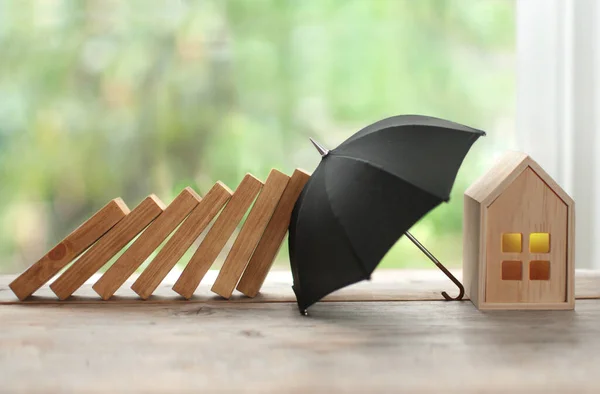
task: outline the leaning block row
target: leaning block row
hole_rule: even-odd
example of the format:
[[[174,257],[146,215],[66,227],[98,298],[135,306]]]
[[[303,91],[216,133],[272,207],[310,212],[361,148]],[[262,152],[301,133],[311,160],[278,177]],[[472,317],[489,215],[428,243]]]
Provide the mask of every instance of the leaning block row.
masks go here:
[[[173,290],[186,298],[191,298],[205,275],[221,252],[250,207],[252,208],[235,241],[211,290],[227,299],[231,296],[235,288],[251,298],[257,295],[285,237],[294,205],[310,175],[297,169],[291,177],[273,169],[264,184],[252,175],[246,175],[234,193],[220,181],[202,198],[191,188],[185,188],[168,207],[152,194],[131,211],[120,198],[113,200],[72,233],[9,285],[19,299],[23,300],[30,296],[65,267],[76,259],[50,286],[59,299],[66,300],[112,258],[139,235],[135,241],[108,269],[92,287],[103,299],[108,300],[169,236],[175,232],[133,284],[132,289],[143,299],[150,297],[162,281],[193,243],[216,217],[213,225],[174,285]]]

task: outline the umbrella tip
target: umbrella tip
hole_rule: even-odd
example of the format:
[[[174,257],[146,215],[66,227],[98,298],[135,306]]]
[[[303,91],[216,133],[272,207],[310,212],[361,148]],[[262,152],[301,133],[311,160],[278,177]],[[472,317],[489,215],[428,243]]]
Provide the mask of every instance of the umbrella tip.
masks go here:
[[[330,152],[329,150],[325,148],[317,142],[312,138],[309,138],[312,143],[315,147],[321,156],[323,158],[327,156]]]

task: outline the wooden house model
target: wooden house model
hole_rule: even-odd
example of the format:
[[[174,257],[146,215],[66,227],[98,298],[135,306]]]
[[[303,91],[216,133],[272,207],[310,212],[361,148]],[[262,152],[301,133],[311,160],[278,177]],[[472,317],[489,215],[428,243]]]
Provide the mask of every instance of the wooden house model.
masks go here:
[[[465,192],[464,205],[463,278],[466,292],[476,307],[482,310],[549,309],[574,309],[575,302],[574,291],[574,225],[575,221],[574,202],[564,190],[528,155],[518,152],[507,152],[491,170],[477,181]]]

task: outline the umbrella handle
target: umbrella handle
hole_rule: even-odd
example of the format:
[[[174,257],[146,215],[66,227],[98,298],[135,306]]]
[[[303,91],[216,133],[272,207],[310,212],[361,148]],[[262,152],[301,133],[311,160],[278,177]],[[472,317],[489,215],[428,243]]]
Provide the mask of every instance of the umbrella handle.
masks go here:
[[[408,231],[404,234],[436,265],[459,289],[459,295],[455,298],[450,297],[447,292],[441,292],[442,296],[448,301],[459,301],[463,299],[465,292],[464,287],[444,265],[427,249]]]

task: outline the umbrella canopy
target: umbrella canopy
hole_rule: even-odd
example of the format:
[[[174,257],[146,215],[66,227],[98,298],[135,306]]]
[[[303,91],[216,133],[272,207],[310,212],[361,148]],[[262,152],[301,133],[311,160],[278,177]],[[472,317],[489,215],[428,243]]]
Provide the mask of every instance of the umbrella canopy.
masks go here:
[[[291,218],[289,243],[291,267],[294,279],[294,289],[301,312],[328,294],[345,286],[367,279],[388,251],[417,221],[442,202],[448,201],[458,171],[471,146],[484,132],[442,119],[415,115],[405,115],[385,119],[364,128],[331,152],[317,144],[322,160],[298,199]]]

